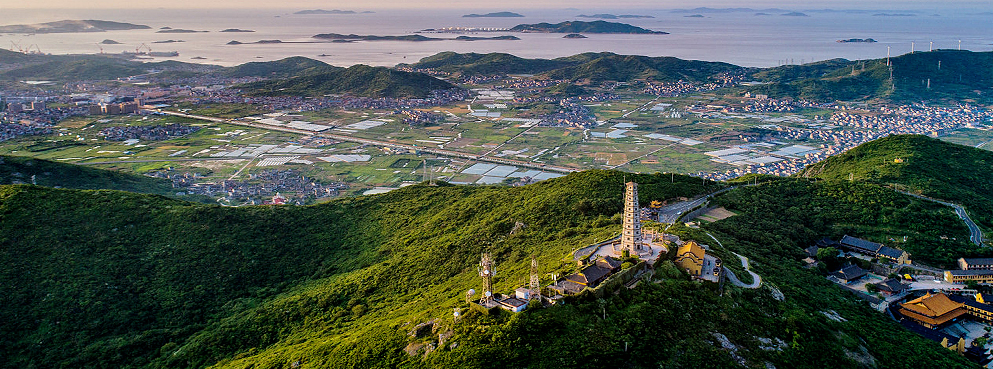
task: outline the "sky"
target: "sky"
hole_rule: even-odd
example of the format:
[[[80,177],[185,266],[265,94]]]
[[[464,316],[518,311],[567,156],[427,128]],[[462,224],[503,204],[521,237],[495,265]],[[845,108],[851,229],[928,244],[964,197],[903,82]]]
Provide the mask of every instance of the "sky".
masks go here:
[[[565,8],[603,9],[604,2],[600,0],[501,0],[499,8],[495,8],[493,2],[470,2],[463,0],[365,0],[361,1],[349,0],[283,0],[279,1],[265,0],[53,0],[0,0],[0,12],[4,8],[55,8],[59,9],[82,8],[98,9],[109,8],[233,8],[332,9],[355,10],[394,8],[450,8],[454,9],[507,10],[542,8],[546,9]],[[993,0],[957,0],[949,2],[914,0],[888,0],[858,1],[854,0],[820,1],[761,0],[753,1],[709,0],[698,1],[676,0],[616,0],[610,2],[612,9],[638,8],[659,9],[710,7],[745,7],[756,8],[775,7],[793,10],[830,8],[837,9],[929,9],[949,7],[984,9],[993,12]]]

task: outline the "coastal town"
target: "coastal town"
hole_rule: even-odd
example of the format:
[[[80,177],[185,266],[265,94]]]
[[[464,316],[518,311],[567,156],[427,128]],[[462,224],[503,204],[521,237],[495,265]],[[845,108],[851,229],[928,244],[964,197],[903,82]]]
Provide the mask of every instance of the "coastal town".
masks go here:
[[[814,163],[880,137],[895,134],[922,134],[980,146],[993,144],[993,113],[979,106],[873,105],[850,103],[816,103],[800,99],[774,99],[764,95],[727,93],[748,82],[739,74],[721,74],[708,83],[636,81],[585,86],[579,95],[563,97],[549,92],[570,81],[501,75],[467,78],[433,70],[398,68],[459,80],[465,88],[433,91],[427,98],[375,98],[340,95],[315,98],[250,96],[234,86],[261,80],[257,77],[199,77],[170,81],[152,74],[123,78],[113,83],[81,83],[37,89],[1,90],[0,149],[7,153],[39,152],[46,158],[107,168],[138,161],[162,163],[142,170],[145,174],[170,168],[180,175],[204,181],[206,189],[245,164],[236,161],[284,154],[265,152],[208,163],[195,160],[209,154],[203,149],[226,150],[228,138],[213,138],[215,145],[193,147],[179,142],[203,142],[198,138],[217,128],[240,124],[261,137],[249,143],[284,145],[303,140],[331,143],[309,154],[268,160],[286,169],[301,170],[319,182],[343,183],[353,191],[380,191],[433,178],[459,184],[523,184],[585,169],[602,168],[646,172],[681,172],[712,180],[726,180],[753,173],[789,176]],[[429,171],[395,171],[396,161],[434,162]],[[339,175],[321,175],[329,171],[320,158],[344,154]],[[130,147],[108,149],[101,141],[129,142]],[[81,154],[74,147],[105,147]],[[88,138],[93,127],[99,127],[99,136]],[[220,174],[202,169],[226,167]],[[363,177],[370,169],[383,172]]]

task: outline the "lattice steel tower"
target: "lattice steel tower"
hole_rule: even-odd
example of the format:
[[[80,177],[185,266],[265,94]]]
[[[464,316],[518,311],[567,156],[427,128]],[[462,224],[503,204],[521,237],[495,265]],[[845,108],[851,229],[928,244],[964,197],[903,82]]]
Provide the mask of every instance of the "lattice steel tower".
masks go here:
[[[482,306],[493,302],[492,279],[495,273],[493,261],[489,253],[483,253],[478,269],[479,273],[483,280],[482,297],[479,302]]]
[[[633,254],[642,249],[642,237],[640,215],[640,209],[636,182],[627,182],[626,184],[623,225],[623,231],[621,241],[621,251],[626,250]]]
[[[541,297],[540,284],[540,278],[538,272],[538,262],[536,256],[532,255],[531,262],[530,287],[530,300],[535,300],[536,299],[540,301]]]

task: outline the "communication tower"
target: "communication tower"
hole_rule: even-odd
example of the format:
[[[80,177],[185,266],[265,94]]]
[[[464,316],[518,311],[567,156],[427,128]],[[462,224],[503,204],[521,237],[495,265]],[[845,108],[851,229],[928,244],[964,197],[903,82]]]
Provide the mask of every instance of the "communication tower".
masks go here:
[[[530,300],[535,300],[536,299],[540,301],[541,297],[540,284],[540,278],[538,272],[538,262],[536,256],[532,255],[531,262],[530,287]]]
[[[492,278],[495,273],[493,261],[489,253],[483,253],[481,259],[478,270],[483,282],[483,287],[482,291],[483,295],[479,302],[480,304],[485,306],[493,302]]]

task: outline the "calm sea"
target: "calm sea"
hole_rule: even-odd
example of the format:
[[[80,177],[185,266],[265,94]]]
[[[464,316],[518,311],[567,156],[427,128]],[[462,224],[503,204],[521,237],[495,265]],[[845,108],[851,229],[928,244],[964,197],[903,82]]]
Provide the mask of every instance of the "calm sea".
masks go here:
[[[5,9],[0,15],[0,24],[23,24],[69,19],[100,19],[149,25],[152,30],[141,30],[70,34],[0,34],[0,47],[11,49],[13,43],[52,54],[99,53],[101,47],[108,53],[133,51],[144,42],[155,51],[179,51],[179,57],[165,59],[226,65],[296,56],[316,58],[338,66],[361,64],[390,66],[419,59],[443,51],[470,52],[505,52],[524,57],[552,58],[592,51],[729,62],[737,65],[763,67],[836,58],[859,59],[885,57],[889,46],[894,56],[909,52],[914,41],[916,50],[926,50],[930,47],[979,51],[993,51],[993,24],[990,13],[949,12],[918,12],[913,16],[878,16],[871,12],[862,14],[809,12],[807,17],[784,16],[777,14],[760,16],[753,13],[707,14],[700,18],[664,10],[613,10],[613,14],[639,14],[656,16],[650,19],[623,19],[615,21],[671,33],[667,35],[610,35],[588,34],[586,39],[563,39],[561,34],[482,33],[478,36],[517,35],[522,41],[431,41],[427,42],[365,41],[350,43],[307,43],[314,34],[337,33],[368,35],[405,35],[424,29],[456,26],[508,28],[520,23],[557,22],[582,19],[575,16],[592,11],[562,10],[519,11],[525,18],[463,18],[464,10],[381,10],[371,14],[335,15],[295,15],[292,10],[183,10],[169,9],[147,10],[43,10]],[[232,41],[282,40],[283,44],[225,45]],[[208,31],[201,33],[155,33],[163,27]],[[834,41],[848,38],[874,38],[879,43],[838,43]],[[222,33],[218,31],[229,28],[255,30],[251,33]],[[118,41],[119,45],[97,45],[104,39]],[[453,37],[457,35],[426,34],[435,37]],[[183,40],[176,43],[152,43],[167,40]]]

